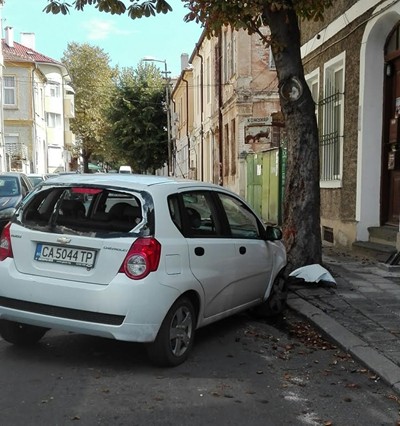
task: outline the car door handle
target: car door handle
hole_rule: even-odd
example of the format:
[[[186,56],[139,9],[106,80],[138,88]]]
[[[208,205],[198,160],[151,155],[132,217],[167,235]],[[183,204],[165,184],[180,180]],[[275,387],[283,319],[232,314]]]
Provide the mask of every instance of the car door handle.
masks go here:
[[[196,247],[194,250],[195,254],[198,256],[203,256],[205,252],[204,248],[202,247]]]
[[[242,246],[239,248],[239,253],[243,255],[244,254],[246,253],[246,247]]]

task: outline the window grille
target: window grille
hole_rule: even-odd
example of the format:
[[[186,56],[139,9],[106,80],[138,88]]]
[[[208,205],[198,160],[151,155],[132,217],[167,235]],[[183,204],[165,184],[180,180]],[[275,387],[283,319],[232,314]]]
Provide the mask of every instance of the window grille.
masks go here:
[[[342,168],[344,121],[344,58],[342,54],[342,59],[336,59],[324,69],[324,97],[319,103],[318,113],[320,133],[320,178],[321,182],[331,182],[335,185],[341,181],[342,177]]]
[[[323,120],[320,137],[320,164],[321,162],[320,179],[323,181],[341,180],[341,157],[343,137],[341,123],[343,119],[341,118],[344,93],[337,92],[320,101],[319,106],[322,113]]]

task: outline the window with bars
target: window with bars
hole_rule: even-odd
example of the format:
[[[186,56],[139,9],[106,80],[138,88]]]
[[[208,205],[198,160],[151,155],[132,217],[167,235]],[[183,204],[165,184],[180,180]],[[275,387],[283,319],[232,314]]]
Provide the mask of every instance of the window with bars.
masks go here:
[[[28,156],[28,151],[27,146],[23,144],[20,142],[20,138],[18,134],[5,134],[4,138],[5,142],[5,149],[7,154],[13,158],[22,159],[26,159]]]
[[[319,112],[318,116],[319,120],[320,136],[320,181],[327,186],[337,186],[341,183],[343,162],[344,104],[344,53],[325,65],[324,72],[324,93],[323,98],[319,103]]]

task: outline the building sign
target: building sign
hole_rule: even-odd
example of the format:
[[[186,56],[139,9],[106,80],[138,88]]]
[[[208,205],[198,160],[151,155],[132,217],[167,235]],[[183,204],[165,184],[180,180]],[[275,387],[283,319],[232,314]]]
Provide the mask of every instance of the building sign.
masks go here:
[[[272,117],[249,117],[246,121],[244,126],[245,138],[245,144],[271,144],[272,140]]]

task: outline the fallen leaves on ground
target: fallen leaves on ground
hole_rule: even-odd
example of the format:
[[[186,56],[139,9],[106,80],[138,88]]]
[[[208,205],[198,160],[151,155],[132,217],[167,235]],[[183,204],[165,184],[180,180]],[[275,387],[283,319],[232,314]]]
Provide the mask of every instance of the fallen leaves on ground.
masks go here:
[[[294,336],[302,342],[305,346],[323,350],[336,349],[337,347],[329,342],[323,338],[321,334],[316,331],[312,326],[303,322],[294,322],[289,331],[290,335]]]

